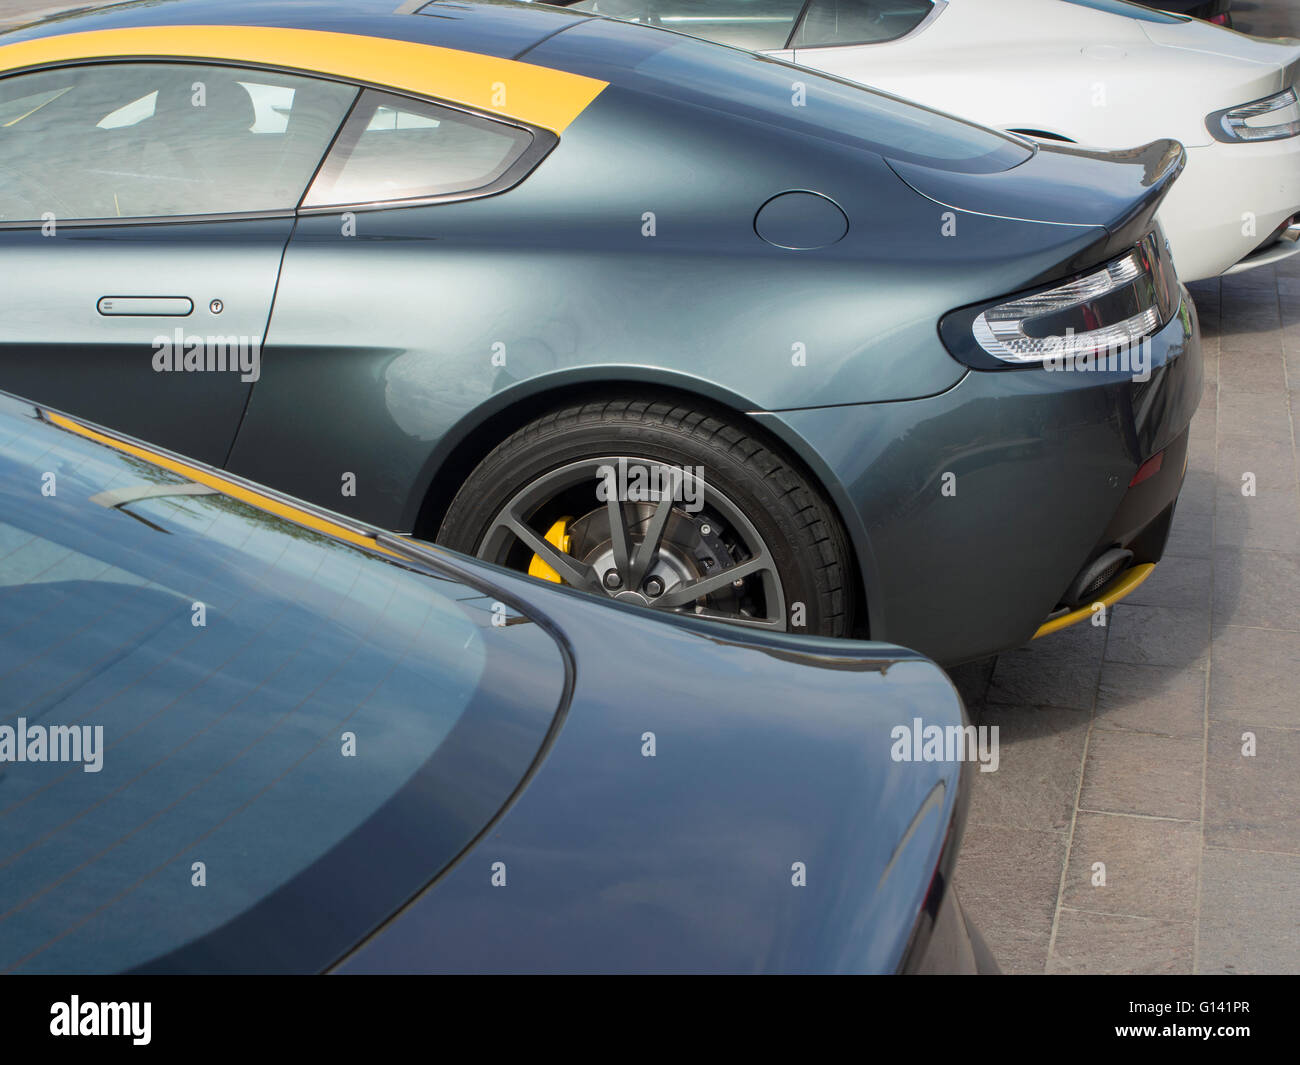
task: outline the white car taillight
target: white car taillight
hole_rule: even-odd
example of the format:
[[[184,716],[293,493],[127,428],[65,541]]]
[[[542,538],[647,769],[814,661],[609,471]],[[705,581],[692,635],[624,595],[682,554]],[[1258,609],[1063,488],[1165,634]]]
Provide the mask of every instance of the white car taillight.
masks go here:
[[[1300,134],[1300,99],[1294,86],[1272,96],[1211,115],[1206,122],[1210,131],[1219,141],[1236,142],[1266,141],[1282,139]]]

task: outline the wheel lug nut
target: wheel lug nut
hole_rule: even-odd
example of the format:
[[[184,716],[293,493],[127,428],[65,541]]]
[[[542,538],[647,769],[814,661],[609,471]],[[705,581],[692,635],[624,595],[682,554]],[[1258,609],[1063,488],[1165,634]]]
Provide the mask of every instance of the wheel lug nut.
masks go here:
[[[613,590],[622,587],[622,579],[619,573],[615,570],[610,570],[603,576],[603,583],[606,588]]]
[[[664,582],[658,577],[651,576],[644,584],[644,590],[646,594],[652,597],[657,597],[663,593],[664,589]]]

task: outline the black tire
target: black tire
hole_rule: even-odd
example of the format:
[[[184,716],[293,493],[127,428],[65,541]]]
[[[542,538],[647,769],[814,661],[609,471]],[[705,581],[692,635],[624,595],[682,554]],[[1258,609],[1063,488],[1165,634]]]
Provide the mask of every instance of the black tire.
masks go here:
[[[486,538],[509,502],[561,469],[602,456],[625,456],[671,467],[702,467],[709,489],[742,515],[766,546],[784,610],[771,610],[765,623],[772,627],[783,612],[788,630],[832,637],[847,636],[852,630],[852,566],[845,535],[832,506],[790,458],[717,412],[673,402],[622,398],[577,403],[540,416],[505,439],[474,469],[451,502],[436,542],[470,555],[492,557]],[[525,545],[515,542],[515,556],[491,558],[524,570],[517,551]],[[540,533],[547,523],[529,519],[528,524]],[[700,612],[699,605],[675,609]]]

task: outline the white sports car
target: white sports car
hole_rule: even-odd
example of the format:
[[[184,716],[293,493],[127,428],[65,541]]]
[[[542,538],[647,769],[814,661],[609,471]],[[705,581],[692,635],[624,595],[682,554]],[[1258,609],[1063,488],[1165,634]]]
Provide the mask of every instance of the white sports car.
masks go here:
[[[1242,270],[1300,253],[1300,40],[1255,38],[1210,24],[1114,0],[548,0],[557,5],[650,24],[765,53],[871,86],[989,126],[1107,149],[1127,149],[1161,138],[1176,138],[1187,148],[1188,163],[1160,212],[1181,278],[1194,280]]]

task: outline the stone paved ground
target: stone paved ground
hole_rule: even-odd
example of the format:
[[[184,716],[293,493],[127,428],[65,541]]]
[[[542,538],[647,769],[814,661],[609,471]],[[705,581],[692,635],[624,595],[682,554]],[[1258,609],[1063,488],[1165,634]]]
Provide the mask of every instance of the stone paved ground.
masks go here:
[[[1187,479],[1166,558],[1143,588],[1116,607],[1108,629],[1075,628],[989,661],[953,670],[976,722],[1001,726],[1002,758],[998,773],[977,775],[958,879],[964,903],[1008,972],[1300,972],[1300,486],[1297,481],[1296,419],[1300,414],[1300,264],[1300,260],[1193,287],[1204,331],[1207,386],[1194,426]],[[1300,35],[1300,10],[1289,0],[1237,2],[1238,27],[1254,33]],[[0,26],[63,8],[85,6],[32,0],[0,0]],[[1256,474],[1258,495],[1242,497],[1241,476]],[[1092,887],[1093,863],[1105,862],[1107,886]],[[1256,756],[1240,754],[1245,731],[1255,734]]]

